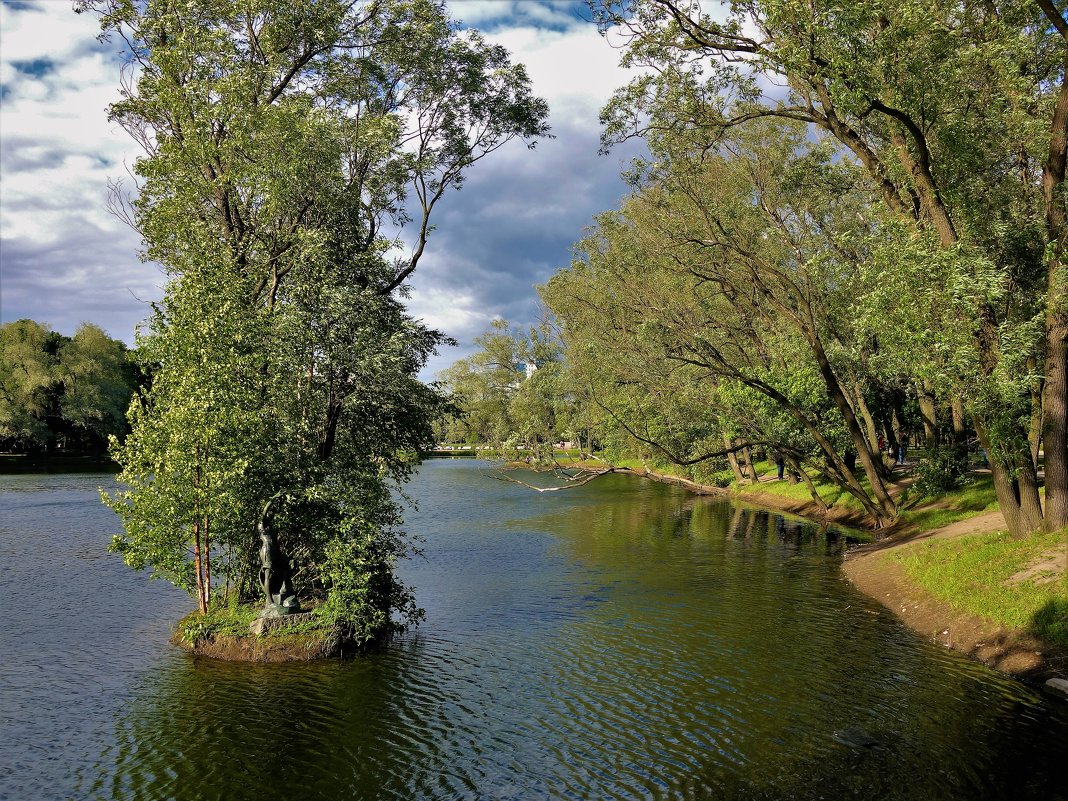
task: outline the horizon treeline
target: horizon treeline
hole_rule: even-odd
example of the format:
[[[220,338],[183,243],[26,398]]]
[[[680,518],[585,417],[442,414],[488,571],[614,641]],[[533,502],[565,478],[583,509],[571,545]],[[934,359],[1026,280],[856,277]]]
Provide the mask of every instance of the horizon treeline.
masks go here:
[[[723,465],[730,455],[756,448],[779,453],[804,476],[815,473],[857,499],[878,527],[891,523],[899,512],[878,440],[907,437],[949,487],[962,476],[969,437],[988,454],[998,501],[1013,534],[1068,526],[1068,417],[1065,168],[1068,133],[1068,24],[1053,3],[883,2],[856,4],[761,2],[739,4],[717,17],[669,0],[594,2],[597,21],[628,32],[623,62],[647,70],[619,91],[602,113],[604,149],[637,136],[649,150],[627,173],[632,192],[616,210],[603,213],[577,246],[575,260],[538,290],[557,325],[562,347],[551,438],[596,439],[612,451],[697,473]]]
[[[72,337],[60,334],[44,324],[28,319],[21,319],[0,325],[0,451],[19,453],[56,453],[102,455],[107,451],[109,436],[123,437],[127,433],[126,410],[135,391],[146,384],[146,376],[130,358],[126,344],[111,337],[99,326],[83,321]]]

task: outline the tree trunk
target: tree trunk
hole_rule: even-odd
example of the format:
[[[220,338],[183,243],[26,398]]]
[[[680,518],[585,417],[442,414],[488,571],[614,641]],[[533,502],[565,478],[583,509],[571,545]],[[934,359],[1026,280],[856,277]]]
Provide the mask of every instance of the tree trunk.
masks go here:
[[[729,452],[727,455],[728,461],[734,475],[736,484],[741,484],[743,480],[743,475],[739,466],[737,458],[734,452]],[[733,443],[727,434],[723,433],[723,440],[725,448],[729,449],[733,447]]]
[[[194,543],[194,557],[195,581],[199,610],[202,615],[207,613],[207,600],[204,581],[202,550],[200,505],[199,501],[200,485],[200,469],[198,465],[193,470],[193,481],[194,495],[192,528]]]
[[[746,472],[752,483],[757,484],[760,480],[754,464],[752,450],[748,447],[744,448]]]
[[[1042,515],[1033,466],[1028,457],[1013,462],[995,453],[984,422],[976,417],[975,424],[980,443],[988,454],[991,473],[1000,509],[1005,518],[1010,535],[1018,538],[1033,532],[1042,526]]]
[[[1042,432],[1044,424],[1043,407],[1044,409],[1043,399],[1044,381],[1037,387],[1033,387],[1031,391],[1031,399],[1032,411],[1028,437],[1032,460],[1037,468],[1042,442]],[[1033,373],[1037,365],[1034,359],[1028,359],[1028,372]]]
[[[203,551],[204,573],[204,593],[205,599],[204,603],[205,609],[209,609],[211,604],[211,596],[212,592],[211,583],[210,530],[209,519],[206,515],[203,520],[204,552]]]
[[[1066,264],[1066,240],[1068,236],[1068,216],[1063,193],[1068,172],[1068,60],[1064,66],[1058,98],[1051,122],[1048,155],[1043,164],[1041,184],[1046,217],[1047,235],[1050,246],[1048,263],[1047,288],[1045,385],[1043,392],[1043,433],[1046,497],[1045,528],[1054,531],[1068,526],[1068,371],[1068,278],[1065,274]],[[1047,16],[1058,13],[1057,8],[1044,7]],[[1068,41],[1063,28],[1058,26],[1063,38]]]
[[[205,595],[202,568],[201,543],[200,518],[196,517],[193,522],[194,554],[195,580],[198,603],[198,608],[201,614],[207,614],[207,605]]]
[[[1044,450],[1045,496],[1045,528],[1051,532],[1068,527],[1068,319],[1061,325],[1050,325],[1047,331],[1047,351],[1045,385],[1043,395],[1043,420],[1042,439]]]
[[[821,511],[822,515],[826,516],[828,512],[828,507],[826,503],[819,495],[810,477],[797,461],[789,457],[787,460],[792,471],[800,475],[808,490],[813,501]]]
[[[864,424],[865,432],[869,448],[874,457],[873,462],[881,478],[885,481],[890,479],[890,472],[882,456],[882,452],[878,447],[878,434],[875,420],[865,400],[859,384],[854,384],[854,392],[856,396],[856,408],[859,413]]]
[[[886,489],[882,476],[883,470],[876,465],[871,448],[866,441],[855,414],[828,359],[820,339],[813,331],[809,331],[809,340],[828,393],[842,415],[848,432],[863,466],[876,500],[886,520],[893,521],[897,516],[897,506]],[[836,467],[841,471],[846,465],[836,463]]]
[[[924,429],[925,447],[929,453],[937,447],[937,415],[935,395],[928,382],[920,382],[916,387],[919,408]]]

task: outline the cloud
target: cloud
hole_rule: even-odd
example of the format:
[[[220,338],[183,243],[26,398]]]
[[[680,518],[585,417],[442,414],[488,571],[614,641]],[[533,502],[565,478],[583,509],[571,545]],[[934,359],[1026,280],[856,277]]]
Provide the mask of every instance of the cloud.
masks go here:
[[[524,326],[537,322],[540,314],[535,287],[570,262],[572,247],[598,212],[615,207],[626,190],[618,174],[641,149],[637,144],[618,149],[609,156],[598,156],[600,126],[598,114],[615,89],[629,81],[630,74],[618,66],[619,53],[598,32],[595,26],[577,17],[574,4],[553,4],[561,17],[569,15],[569,24],[547,29],[527,24],[491,27],[486,38],[507,48],[515,61],[526,64],[536,94],[548,100],[555,139],[543,141],[532,152],[516,141],[471,169],[464,189],[446,198],[435,220],[437,226],[413,283],[411,311],[459,340],[461,345],[437,356],[423,373],[428,376],[472,351],[472,341],[496,316]],[[449,4],[464,21],[463,5],[477,5],[485,16],[508,3]],[[470,313],[461,320],[447,320],[447,316],[460,301]]]
[[[112,47],[96,42],[97,21],[89,15],[74,15],[68,3],[46,2],[14,7],[6,4],[0,13],[2,112],[0,126],[0,322],[29,317],[47,322],[62,333],[71,334],[83,320],[95,322],[115,336],[131,342],[135,324],[146,315],[147,306],[133,296],[148,300],[159,297],[160,274],[137,259],[140,238],[106,211],[108,180],[123,175],[123,163],[132,163],[136,151],[128,138],[105,118],[107,105],[118,98],[119,63]]]
[[[116,46],[96,42],[97,22],[91,15],[74,15],[65,2],[43,2],[22,6],[0,5],[0,166],[0,322],[31,316],[69,335],[83,319],[95,322],[114,335],[131,342],[135,324],[147,315],[146,301],[158,299],[163,277],[157,269],[138,261],[139,237],[106,212],[108,179],[121,178],[139,153],[132,140],[106,118],[106,107],[118,97],[120,66]],[[523,325],[538,320],[535,286],[570,261],[571,246],[598,211],[615,206],[625,189],[617,175],[633,149],[598,157],[599,109],[629,76],[617,66],[618,54],[581,15],[582,3],[477,1],[450,3],[458,17],[484,28],[487,39],[507,47],[515,60],[526,64],[536,93],[549,101],[555,138],[541,142],[533,152],[516,142],[473,166],[463,189],[446,197],[434,221],[437,228],[413,281],[412,312],[459,340],[463,345],[440,355],[423,374],[427,377],[470,350],[471,342],[497,315]]]

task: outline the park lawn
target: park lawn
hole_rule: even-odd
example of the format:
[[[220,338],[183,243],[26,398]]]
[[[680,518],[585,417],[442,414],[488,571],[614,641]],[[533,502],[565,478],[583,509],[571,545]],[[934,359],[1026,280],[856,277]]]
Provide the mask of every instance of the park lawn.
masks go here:
[[[731,489],[740,494],[765,493],[803,502],[807,502],[812,500],[809,490],[803,480],[793,485],[786,479],[781,481],[775,480],[763,480],[759,485],[732,483]],[[809,474],[818,494],[828,507],[835,506],[855,511],[864,511],[860,501],[836,485]],[[775,468],[774,464],[766,462],[759,462],[754,465],[761,476],[774,476]],[[870,492],[870,485],[863,473],[858,473],[857,477],[863,487]]]
[[[927,497],[906,501],[905,508],[900,515],[900,520],[923,531],[938,529],[964,519],[997,510],[998,505],[992,479],[989,475],[975,477],[961,488],[933,498]]]
[[[1051,559],[1068,551],[1068,530],[1015,539],[1003,532],[966,535],[949,539],[934,539],[908,545],[888,557],[899,561],[910,579],[929,593],[958,610],[983,617],[1009,628],[1029,631],[1050,642],[1068,646],[1068,575],[1062,571],[1058,576],[1052,566],[1029,577],[1017,576],[1046,559]]]

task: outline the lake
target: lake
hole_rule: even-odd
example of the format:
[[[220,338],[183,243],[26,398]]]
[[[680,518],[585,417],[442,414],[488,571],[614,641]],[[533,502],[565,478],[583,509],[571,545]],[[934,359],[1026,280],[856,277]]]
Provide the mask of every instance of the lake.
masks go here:
[[[540,494],[493,478],[490,465],[472,460],[430,460],[407,488],[419,508],[408,512],[408,530],[419,535],[424,555],[401,566],[428,616],[420,628],[357,660],[285,665],[228,664],[190,656],[167,642],[172,625],[194,605],[181,591],[129,570],[106,549],[117,520],[99,501],[96,488],[113,486],[109,475],[0,476],[0,546],[7,608],[0,622],[0,713],[5,743],[0,755],[1,799],[698,799],[1068,799],[1068,705],[918,637],[844,580],[839,568],[845,539],[837,533],[631,476],[610,475],[566,492]]]

